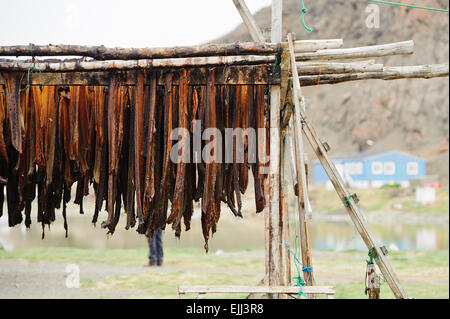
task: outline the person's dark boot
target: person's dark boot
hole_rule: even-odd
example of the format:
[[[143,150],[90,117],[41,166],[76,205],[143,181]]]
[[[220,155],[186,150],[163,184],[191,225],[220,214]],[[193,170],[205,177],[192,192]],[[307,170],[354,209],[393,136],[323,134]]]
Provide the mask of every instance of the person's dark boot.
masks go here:
[[[143,266],[145,267],[153,267],[157,264],[153,261],[149,261],[148,263]]]
[[[156,263],[157,266],[162,266],[163,263],[162,260],[157,261],[157,265]]]

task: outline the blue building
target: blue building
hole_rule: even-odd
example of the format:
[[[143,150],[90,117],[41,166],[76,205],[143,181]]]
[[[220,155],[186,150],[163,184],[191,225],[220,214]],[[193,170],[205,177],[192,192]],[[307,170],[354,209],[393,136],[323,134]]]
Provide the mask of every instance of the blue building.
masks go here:
[[[332,159],[343,179],[351,188],[377,188],[381,187],[387,183],[396,182],[400,184],[404,187],[409,187],[411,179],[422,177],[426,175],[426,163],[423,159],[398,151],[388,151],[390,152],[368,153],[358,153],[332,157]],[[320,162],[316,161],[314,164],[314,182],[326,184],[327,188],[331,188],[331,183]]]

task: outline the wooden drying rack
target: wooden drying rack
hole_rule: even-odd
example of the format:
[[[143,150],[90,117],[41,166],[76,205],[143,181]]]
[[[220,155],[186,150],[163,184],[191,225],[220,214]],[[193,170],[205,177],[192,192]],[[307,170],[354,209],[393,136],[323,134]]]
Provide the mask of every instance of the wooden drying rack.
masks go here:
[[[346,62],[351,59],[368,59],[393,55],[408,55],[414,52],[414,43],[410,41],[367,47],[342,49],[342,39],[295,41],[291,35],[288,42],[282,42],[282,0],[272,0],[272,18],[271,43],[266,43],[261,31],[254,20],[243,0],[233,0],[255,43],[216,44],[186,47],[133,49],[59,45],[37,46],[0,46],[0,57],[31,56],[32,60],[0,59],[0,72],[31,72],[28,85],[64,86],[70,85],[108,86],[111,71],[120,73],[122,85],[135,85],[134,69],[157,69],[158,85],[164,85],[163,76],[167,69],[174,73],[174,85],[178,84],[177,68],[190,68],[189,85],[205,85],[207,68],[216,67],[216,85],[270,85],[270,125],[272,132],[270,139],[270,158],[271,172],[268,179],[270,192],[265,211],[265,248],[266,276],[261,287],[226,287],[227,292],[262,292],[286,294],[298,291],[298,287],[290,287],[291,276],[289,251],[284,247],[289,241],[289,225],[284,185],[280,174],[285,162],[284,154],[280,151],[284,148],[284,135],[291,116],[296,117],[295,134],[296,159],[290,159],[297,171],[294,177],[305,188],[304,175],[300,173],[304,168],[299,138],[304,133],[321,160],[340,197],[349,195],[326,153],[330,150],[327,143],[321,143],[302,108],[304,101],[299,87],[316,85],[320,79],[320,84],[329,84],[370,79],[392,80],[402,78],[420,78],[449,77],[449,64],[397,67],[386,67],[371,60],[367,61]],[[381,253],[368,229],[368,225],[352,197],[347,199],[349,213],[366,244]],[[312,268],[312,262],[304,204],[306,198],[300,198],[298,205],[301,226],[302,262]],[[382,255],[382,265],[378,264],[397,298],[408,298],[387,262],[387,257]],[[224,292],[224,287],[179,287],[179,293],[196,292],[201,294],[207,292]],[[80,59],[59,60],[55,59],[35,60],[33,56],[75,56],[84,56]],[[313,295],[325,289],[330,297],[335,294],[333,287],[303,287]],[[292,88],[293,81],[299,84]],[[4,84],[0,75],[0,85]],[[288,139],[293,139],[288,132]],[[345,62],[329,62],[336,60]]]

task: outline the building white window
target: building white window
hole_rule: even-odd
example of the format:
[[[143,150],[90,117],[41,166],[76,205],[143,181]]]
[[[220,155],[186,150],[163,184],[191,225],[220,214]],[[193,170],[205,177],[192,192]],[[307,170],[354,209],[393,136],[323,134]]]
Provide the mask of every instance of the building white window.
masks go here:
[[[419,173],[419,166],[417,162],[408,162],[407,165],[407,175],[418,175]]]
[[[363,173],[363,163],[361,162],[356,162],[355,165],[355,174],[358,175],[362,175]]]
[[[372,174],[375,175],[382,175],[383,173],[383,164],[380,162],[372,162]]]
[[[346,163],[345,164],[345,170],[347,174],[354,175],[362,175],[363,173],[363,163],[361,162],[348,162]]]
[[[384,165],[384,174],[387,175],[395,175],[396,169],[396,167],[395,162],[385,162]]]

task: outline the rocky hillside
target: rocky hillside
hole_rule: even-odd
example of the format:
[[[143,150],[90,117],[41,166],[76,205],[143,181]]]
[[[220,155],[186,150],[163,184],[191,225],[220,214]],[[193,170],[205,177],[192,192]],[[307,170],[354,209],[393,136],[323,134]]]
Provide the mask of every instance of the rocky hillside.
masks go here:
[[[355,152],[360,144],[369,139],[374,140],[374,145],[367,148],[368,152],[398,149],[428,159],[428,174],[438,174],[441,181],[448,182],[449,171],[448,167],[449,159],[449,78],[427,80],[418,79],[390,81],[373,80],[308,88],[305,93],[318,132],[332,147],[334,153]],[[391,57],[379,60],[385,64],[394,66],[439,63],[446,63],[449,59],[449,14],[416,9],[403,8],[380,4],[381,14],[380,29],[367,29],[365,22],[367,15],[365,9],[369,3],[365,0],[304,0],[308,10],[306,18],[307,24],[315,30],[310,34],[302,27],[299,0],[284,0],[283,25],[284,32],[295,32],[298,39],[320,39],[343,38],[345,47],[381,44],[411,39],[415,41],[415,54],[411,56]],[[215,42],[251,41],[245,26],[242,25]],[[265,8],[255,15],[257,22],[263,30],[270,30],[271,13],[270,8]],[[448,0],[431,0],[420,3],[431,7],[442,8],[449,8]]]

